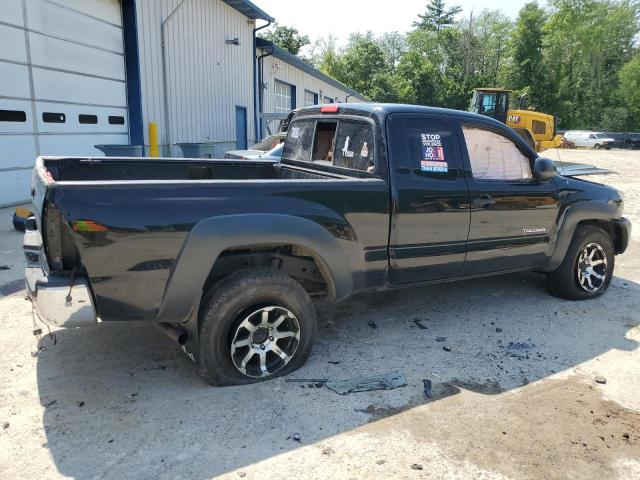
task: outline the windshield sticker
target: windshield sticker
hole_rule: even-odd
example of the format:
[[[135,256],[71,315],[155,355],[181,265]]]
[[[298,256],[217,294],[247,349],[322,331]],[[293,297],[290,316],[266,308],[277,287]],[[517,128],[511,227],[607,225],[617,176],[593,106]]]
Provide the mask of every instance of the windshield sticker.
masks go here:
[[[350,140],[351,142],[350,136],[347,136],[343,147],[342,149],[342,153],[343,157],[348,158],[353,158],[355,155],[353,151],[349,150],[350,144]]]
[[[365,141],[361,150],[360,156],[363,158],[367,158],[369,154],[368,143],[366,142]]]
[[[300,136],[300,127],[292,127],[291,132],[291,137],[294,139],[298,139]]]
[[[421,172],[438,173],[448,173],[448,165],[445,158],[440,134],[421,134],[421,147],[422,151]]]

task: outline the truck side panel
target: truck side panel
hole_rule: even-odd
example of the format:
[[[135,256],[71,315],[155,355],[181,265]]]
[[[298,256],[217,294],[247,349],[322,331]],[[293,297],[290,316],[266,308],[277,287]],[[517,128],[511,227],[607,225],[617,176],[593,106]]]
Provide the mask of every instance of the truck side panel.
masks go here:
[[[243,245],[275,238],[274,233],[282,234],[280,238],[292,239],[305,237],[303,233],[294,233],[281,230],[304,223],[316,225],[308,230],[306,248],[340,249],[328,257],[338,259],[326,261],[330,269],[342,264],[351,274],[351,288],[344,278],[344,268],[332,273],[340,297],[348,295],[351,291],[383,285],[387,262],[389,207],[388,187],[385,181],[378,179],[254,181],[200,181],[163,183],[161,187],[150,182],[53,184],[50,197],[70,227],[92,287],[98,313],[102,320],[157,320],[165,294],[174,295],[167,285],[172,273],[189,276],[192,268],[183,269],[182,261],[194,266],[194,261],[202,268],[192,274],[194,278],[202,279],[202,271],[209,271],[225,242],[223,231],[207,220],[248,214],[284,216],[292,218],[287,224],[265,221],[261,223],[262,240],[252,231],[251,218],[247,217],[247,235]],[[199,258],[203,251],[198,247],[197,259],[187,258],[186,240],[197,225],[199,243],[210,241],[211,247],[206,258]],[[165,320],[178,321],[184,311],[179,309],[162,314]],[[193,298],[197,298],[204,284],[199,281],[194,284]],[[329,238],[334,239],[334,246],[327,245]]]

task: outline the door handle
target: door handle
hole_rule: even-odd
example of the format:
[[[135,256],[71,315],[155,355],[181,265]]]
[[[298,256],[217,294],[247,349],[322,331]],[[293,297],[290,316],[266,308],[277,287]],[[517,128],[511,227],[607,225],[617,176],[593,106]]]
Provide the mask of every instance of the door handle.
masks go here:
[[[474,199],[473,200],[473,205],[474,207],[485,208],[493,205],[497,202],[488,194],[484,194],[479,197]]]

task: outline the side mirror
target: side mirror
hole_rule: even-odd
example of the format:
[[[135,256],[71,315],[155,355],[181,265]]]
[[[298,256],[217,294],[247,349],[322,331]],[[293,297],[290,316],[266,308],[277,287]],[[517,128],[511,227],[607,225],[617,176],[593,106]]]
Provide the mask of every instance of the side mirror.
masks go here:
[[[558,171],[556,166],[553,160],[547,158],[541,157],[537,157],[534,163],[533,170],[533,175],[537,180],[544,181],[548,180],[558,175]]]

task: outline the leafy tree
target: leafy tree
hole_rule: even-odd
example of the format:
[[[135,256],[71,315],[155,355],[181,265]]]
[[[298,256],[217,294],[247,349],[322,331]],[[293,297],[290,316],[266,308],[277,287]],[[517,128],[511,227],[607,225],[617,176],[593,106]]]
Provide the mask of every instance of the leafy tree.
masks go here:
[[[426,7],[426,12],[423,14],[418,14],[419,20],[413,23],[413,26],[418,28],[435,31],[439,31],[444,28],[453,25],[455,18],[463,9],[459,6],[454,6],[448,9],[445,6],[444,0],[430,0]]]
[[[511,60],[509,79],[510,86],[515,90],[526,91],[529,106],[540,108],[545,103],[544,99],[547,92],[545,78],[543,45],[544,41],[544,26],[546,19],[546,12],[538,6],[537,2],[529,2],[520,11],[510,40]]]
[[[260,37],[270,41],[279,47],[295,55],[298,55],[301,49],[306,46],[311,44],[308,35],[301,35],[296,28],[280,25],[276,22],[270,29],[268,29],[263,33],[259,33]]]
[[[635,55],[633,59],[626,64],[619,72],[619,81],[618,96],[624,108],[628,113],[628,119],[635,130],[640,127],[640,52]]]

